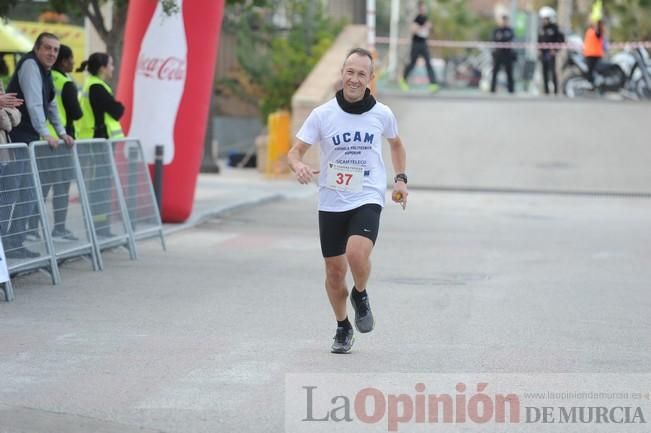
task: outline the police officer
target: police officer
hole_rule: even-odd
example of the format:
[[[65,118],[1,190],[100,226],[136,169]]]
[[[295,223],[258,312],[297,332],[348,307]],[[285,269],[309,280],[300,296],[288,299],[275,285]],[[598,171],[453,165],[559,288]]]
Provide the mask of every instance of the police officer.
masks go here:
[[[556,13],[552,8],[545,6],[540,9],[539,14],[542,21],[542,26],[539,33],[538,40],[539,43],[561,43],[565,42],[565,38],[555,22]],[[551,78],[554,88],[554,94],[558,94],[558,84],[556,70],[556,58],[557,48],[541,48],[540,53],[540,58],[542,66],[544,90],[546,95],[550,93],[549,86],[549,79]]]
[[[493,70],[491,86],[491,92],[495,94],[497,81],[497,76],[501,67],[504,66],[507,76],[508,91],[514,94],[513,68],[514,54],[515,54],[512,48],[496,48],[493,52]],[[502,18],[501,25],[493,30],[492,42],[503,43],[512,43],[514,38],[514,33],[512,29],[509,25],[509,19],[508,15],[503,15]]]

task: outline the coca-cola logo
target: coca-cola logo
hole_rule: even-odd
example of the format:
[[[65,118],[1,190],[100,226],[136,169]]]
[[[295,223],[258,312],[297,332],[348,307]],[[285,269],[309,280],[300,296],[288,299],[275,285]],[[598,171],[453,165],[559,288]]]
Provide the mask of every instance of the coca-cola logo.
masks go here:
[[[152,79],[171,81],[184,80],[186,72],[186,64],[185,60],[172,56],[166,58],[150,57],[143,56],[141,55],[138,60],[137,69],[136,73]]]

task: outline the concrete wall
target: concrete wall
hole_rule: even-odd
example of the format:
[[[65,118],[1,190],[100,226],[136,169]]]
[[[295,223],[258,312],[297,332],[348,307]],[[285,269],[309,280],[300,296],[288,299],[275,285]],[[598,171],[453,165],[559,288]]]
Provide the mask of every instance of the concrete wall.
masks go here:
[[[600,100],[579,101],[563,99],[522,99],[505,97],[472,99],[468,98],[410,97],[399,95],[380,95],[380,100],[392,108],[398,119],[400,134],[408,150],[408,170],[410,186],[450,188],[525,190],[570,192],[651,193],[651,141],[648,125],[651,114],[651,105],[644,103],[611,102]]]

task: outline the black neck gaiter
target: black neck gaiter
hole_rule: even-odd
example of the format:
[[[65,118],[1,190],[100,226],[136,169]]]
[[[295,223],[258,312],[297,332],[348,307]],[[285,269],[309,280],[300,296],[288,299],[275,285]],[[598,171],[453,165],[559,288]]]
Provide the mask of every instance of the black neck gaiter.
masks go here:
[[[372,109],[376,103],[375,98],[371,95],[370,90],[366,88],[364,96],[361,100],[353,103],[346,101],[343,95],[343,90],[339,90],[336,94],[336,99],[338,103],[342,110],[348,113],[353,114],[362,114]]]

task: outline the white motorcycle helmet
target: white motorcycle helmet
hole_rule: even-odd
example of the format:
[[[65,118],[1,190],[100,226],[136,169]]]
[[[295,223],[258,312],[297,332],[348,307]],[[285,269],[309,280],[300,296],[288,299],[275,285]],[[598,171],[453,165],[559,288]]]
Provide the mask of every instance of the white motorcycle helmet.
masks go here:
[[[540,8],[539,12],[539,16],[541,20],[547,19],[551,22],[554,22],[556,18],[556,13],[554,9],[548,6],[544,6]]]

